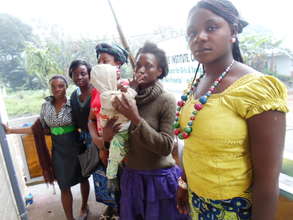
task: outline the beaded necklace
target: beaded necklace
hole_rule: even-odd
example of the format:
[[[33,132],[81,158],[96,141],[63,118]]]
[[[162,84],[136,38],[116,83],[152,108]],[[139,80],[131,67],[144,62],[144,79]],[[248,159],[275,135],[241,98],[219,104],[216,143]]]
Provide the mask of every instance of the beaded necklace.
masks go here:
[[[194,110],[191,115],[189,119],[190,119],[185,128],[181,129],[180,126],[179,120],[180,112],[182,108],[185,104],[186,102],[194,92],[196,89],[201,79],[204,75],[203,73],[199,78],[195,80],[195,83],[191,86],[190,90],[185,93],[181,96],[181,101],[178,101],[177,106],[175,122],[173,124],[173,131],[176,136],[180,139],[187,139],[190,135],[192,131],[192,126],[197,114],[204,106],[207,103],[208,99],[215,90],[215,89],[230,70],[233,64],[234,64],[234,59],[232,62],[218,78],[214,81],[212,85],[208,90],[209,91],[198,99],[199,103],[194,104]]]

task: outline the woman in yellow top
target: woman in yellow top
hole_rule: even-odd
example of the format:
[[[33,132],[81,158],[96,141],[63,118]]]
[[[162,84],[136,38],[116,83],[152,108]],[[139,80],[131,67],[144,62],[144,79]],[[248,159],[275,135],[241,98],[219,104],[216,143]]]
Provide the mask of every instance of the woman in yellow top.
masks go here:
[[[187,34],[189,46],[195,58],[203,68],[203,74],[197,73],[190,88],[186,90],[178,104],[176,121],[173,126],[174,132],[179,138],[184,140],[183,162],[185,173],[178,181],[180,186],[177,195],[177,201],[178,209],[182,212],[187,212],[187,194],[189,201],[189,209],[192,219],[234,220],[238,219],[269,220],[274,219],[278,197],[278,180],[282,158],[285,129],[285,114],[288,110],[286,103],[286,88],[280,81],[273,77],[260,73],[243,63],[239,47],[237,36],[248,23],[240,19],[237,9],[227,0],[201,0],[189,12],[187,28]]]

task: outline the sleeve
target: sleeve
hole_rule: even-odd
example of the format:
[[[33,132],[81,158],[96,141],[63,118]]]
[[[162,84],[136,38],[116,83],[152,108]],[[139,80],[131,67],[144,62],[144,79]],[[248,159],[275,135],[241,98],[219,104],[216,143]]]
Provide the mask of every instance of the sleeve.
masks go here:
[[[43,103],[41,107],[40,117],[40,121],[42,125],[42,127],[46,129],[47,128],[49,128],[45,121],[45,116],[46,118],[45,114],[46,116],[46,103]]]
[[[145,143],[144,146],[150,151],[159,155],[165,156],[169,155],[172,151],[174,138],[172,125],[175,119],[176,107],[176,101],[173,95],[165,93],[160,110],[159,118],[158,119],[159,123],[159,127],[158,131],[151,127],[143,118],[140,123],[131,133],[137,136]]]
[[[280,82],[277,78],[267,75],[262,75],[252,82],[242,87],[241,93],[238,93],[237,104],[237,110],[241,117],[247,119],[267,111],[273,110],[283,112],[288,112],[287,99],[287,90],[284,84]]]

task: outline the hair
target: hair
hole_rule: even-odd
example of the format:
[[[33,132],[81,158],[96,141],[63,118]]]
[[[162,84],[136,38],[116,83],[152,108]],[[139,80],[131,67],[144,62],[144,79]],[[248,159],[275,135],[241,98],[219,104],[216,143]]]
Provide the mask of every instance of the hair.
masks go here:
[[[137,55],[136,53],[136,58],[137,58],[139,54],[144,53],[150,53],[154,55],[158,61],[159,66],[162,70],[162,74],[157,78],[162,79],[168,75],[169,69],[166,54],[163,49],[158,48],[158,47],[155,43],[149,42],[145,42],[144,46],[138,50]]]
[[[68,82],[65,76],[63,75],[56,75],[52,76],[49,80],[49,82],[50,84],[53,80],[58,79],[62,79],[64,82],[66,86],[67,89],[68,87]]]
[[[69,67],[69,72],[68,70],[69,76],[71,79],[73,74],[73,73],[78,67],[82,65],[86,66],[89,77],[91,76],[90,73],[91,75],[91,70],[92,68],[90,64],[85,61],[81,60],[75,60],[73,61],[72,61]]]
[[[124,49],[119,46],[120,45],[115,44],[109,45],[111,44],[103,43],[99,43],[101,44],[97,44],[95,48],[96,52],[97,60],[99,57],[100,53],[106,53],[113,56],[115,62],[120,62],[121,64],[122,65],[128,62],[128,52]]]
[[[223,18],[230,26],[233,33],[237,34],[241,33],[244,27],[248,25],[248,23],[240,18],[239,12],[238,11],[232,3],[228,0],[201,0],[190,10],[189,14],[194,10],[198,8],[203,8],[209,10],[215,14]],[[243,60],[239,46],[239,41],[236,35],[236,40],[233,44],[232,50],[233,58],[237,61],[243,63]]]

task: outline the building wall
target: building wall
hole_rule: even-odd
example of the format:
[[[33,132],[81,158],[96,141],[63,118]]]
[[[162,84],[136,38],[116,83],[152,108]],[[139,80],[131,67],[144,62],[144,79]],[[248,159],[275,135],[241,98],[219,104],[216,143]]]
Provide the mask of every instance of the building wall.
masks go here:
[[[12,190],[11,185],[3,155],[2,150],[2,146],[0,149],[0,219],[11,220],[17,220],[19,219],[17,207],[15,201],[14,195]],[[20,156],[19,149],[20,151],[18,138],[13,135],[8,135],[7,139],[9,146],[10,153],[13,161],[14,168],[18,182],[21,193],[25,196],[25,191],[26,189],[23,172],[23,164]],[[4,123],[7,121],[7,115],[4,103],[0,93],[0,110],[1,118]],[[24,198],[24,196],[21,197]]]
[[[293,71],[293,63],[291,59],[287,56],[283,55],[285,56],[277,56],[273,59],[275,59],[277,73],[283,75],[287,76],[291,76]]]
[[[0,151],[0,186],[1,184],[0,191],[0,213],[1,219],[10,220],[16,220],[20,219],[18,216],[17,206],[16,206],[13,193],[11,187],[10,188],[10,183],[7,172],[6,167],[4,163],[4,159],[2,153],[2,151]]]

